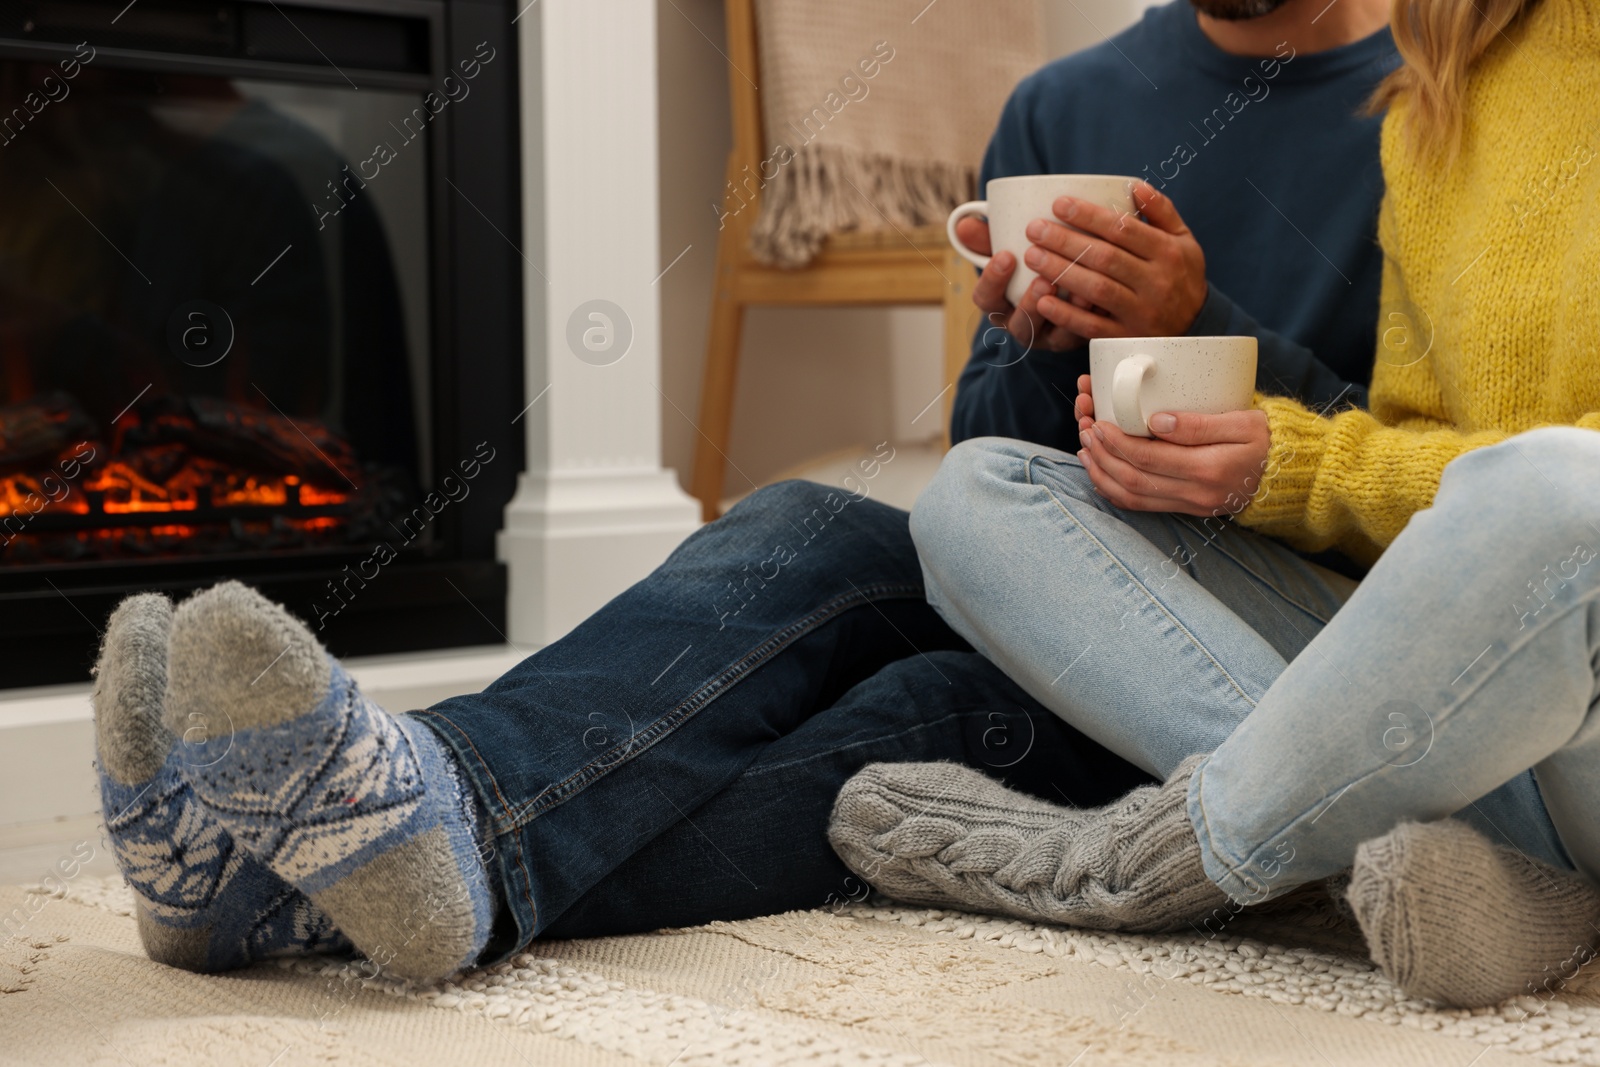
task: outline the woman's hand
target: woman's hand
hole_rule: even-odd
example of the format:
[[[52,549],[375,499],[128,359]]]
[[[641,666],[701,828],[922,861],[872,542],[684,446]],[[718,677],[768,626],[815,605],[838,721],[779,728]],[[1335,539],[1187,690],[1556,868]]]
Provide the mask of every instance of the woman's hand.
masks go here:
[[[1111,504],[1127,510],[1169,512],[1196,515],[1233,515],[1244,508],[1259,485],[1270,451],[1270,433],[1265,413],[1254,409],[1213,416],[1193,413],[1156,413],[1149,421],[1154,438],[1131,437],[1111,423],[1095,420],[1089,375],[1079,376],[1079,396],[1075,404],[1083,449],[1078,453],[1095,487]]]

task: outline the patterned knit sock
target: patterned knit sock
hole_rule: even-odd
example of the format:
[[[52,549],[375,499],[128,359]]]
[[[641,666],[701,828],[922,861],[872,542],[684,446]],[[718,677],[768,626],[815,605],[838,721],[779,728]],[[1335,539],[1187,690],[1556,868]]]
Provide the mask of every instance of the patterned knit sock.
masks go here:
[[[448,975],[472,965],[488,940],[496,899],[484,859],[483,818],[444,745],[420,722],[391,715],[365,698],[339,663],[326,653],[307,628],[281,607],[234,581],[196,595],[178,607],[170,630],[171,689],[167,719],[175,732],[194,708],[212,709],[231,723],[233,745],[226,756],[207,766],[186,766],[183,776],[239,844],[312,899],[365,956],[395,975],[420,980]]]
[[[161,719],[167,684],[168,634],[173,610],[164,595],[144,594],[125,599],[111,615],[96,670],[93,696],[98,770],[106,828],[118,866],[135,892],[138,927],[147,952],[155,961],[194,971],[214,972],[238,968],[271,956],[347,951],[350,945],[311,901],[233,843],[221,824],[204,809],[179,773],[184,758]]]
[[[1147,931],[1173,930],[1227,902],[1225,895],[1207,879],[1186,809],[1187,782],[1200,757],[1188,759],[1164,785],[1137,788],[1115,804],[1096,810],[1059,807],[1008,789],[978,771],[950,763],[871,764],[851,778],[840,792],[830,822],[828,839],[845,864],[891,898],[908,902],[1006,914],[1026,919],[1093,928]]]
[[[1600,937],[1600,892],[1573,872],[1560,870],[1493,843],[1463,822],[1448,819],[1428,824],[1406,823],[1358,847],[1348,895],[1375,963],[1408,994],[1452,1006],[1475,1007],[1493,1004],[1518,994],[1548,996],[1572,978],[1579,968],[1595,958],[1594,946]]]

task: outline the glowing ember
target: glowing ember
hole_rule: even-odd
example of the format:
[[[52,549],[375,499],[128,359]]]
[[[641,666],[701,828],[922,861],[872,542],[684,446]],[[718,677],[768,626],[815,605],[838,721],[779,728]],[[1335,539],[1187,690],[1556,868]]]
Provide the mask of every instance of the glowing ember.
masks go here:
[[[198,507],[198,494],[192,480],[179,477],[171,480],[165,485],[158,485],[141,475],[126,463],[114,460],[84,482],[83,488],[87,493],[103,493],[102,509],[105,514],[121,514],[146,512],[192,511]]]
[[[299,423],[211,398],[162,398],[125,413],[108,446],[70,402],[55,397],[0,409],[0,522],[11,519],[0,533],[0,563],[23,563],[50,558],[110,558],[156,554],[296,548],[343,543],[352,534],[351,515],[370,515],[375,496],[326,484],[362,467],[348,445],[311,419]],[[85,463],[65,464],[68,455],[80,455]]]
[[[289,489],[284,480],[270,481],[247,475],[234,475],[212,485],[212,502],[219,506],[284,506],[288,501]]]
[[[23,513],[32,514],[37,507],[40,514],[56,513],[89,514],[89,504],[82,494],[73,491],[58,478],[37,478],[27,474],[21,474],[0,479],[0,515]]]
[[[321,489],[311,486],[302,485],[299,490],[299,499],[301,504],[308,507],[323,506],[328,506],[345,503],[349,495],[341,492]]]

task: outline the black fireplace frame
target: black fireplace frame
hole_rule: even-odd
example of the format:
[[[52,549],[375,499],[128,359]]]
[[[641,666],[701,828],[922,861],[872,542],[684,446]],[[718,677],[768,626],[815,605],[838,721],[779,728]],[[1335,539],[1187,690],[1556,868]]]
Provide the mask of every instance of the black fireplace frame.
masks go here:
[[[406,17],[426,26],[427,72],[380,70],[342,64],[343,74],[325,62],[298,62],[152,51],[104,43],[87,24],[81,36],[97,49],[94,63],[136,69],[338,85],[427,90],[484,41],[498,53],[473,82],[471,105],[444,109],[432,123],[429,147],[432,475],[435,481],[486,443],[496,458],[483,467],[466,498],[441,510],[427,546],[407,549],[318,632],[335,655],[350,656],[505,643],[507,575],[495,555],[496,535],[525,459],[519,415],[523,396],[522,254],[512,238],[521,230],[520,132],[515,12],[505,0],[158,0],[166,8],[313,11]],[[206,556],[40,566],[0,566],[0,689],[86,681],[106,618],[117,602],[132,591],[156,590],[178,598],[228,577],[248,582],[310,622],[318,617],[316,605],[333,603],[326,586],[372,554],[372,545],[313,556]],[[52,3],[0,0],[0,58],[54,62],[73,54],[78,41],[42,41],[18,32],[17,13]],[[124,4],[77,0],[73,9],[115,11]]]

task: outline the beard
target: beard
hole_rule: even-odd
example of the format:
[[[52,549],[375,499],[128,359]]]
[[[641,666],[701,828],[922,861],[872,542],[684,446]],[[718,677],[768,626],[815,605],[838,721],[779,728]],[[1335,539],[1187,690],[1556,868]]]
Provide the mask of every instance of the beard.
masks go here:
[[[1220,20],[1245,20],[1261,17],[1281,7],[1288,0],[1191,0],[1192,6],[1199,12]]]

